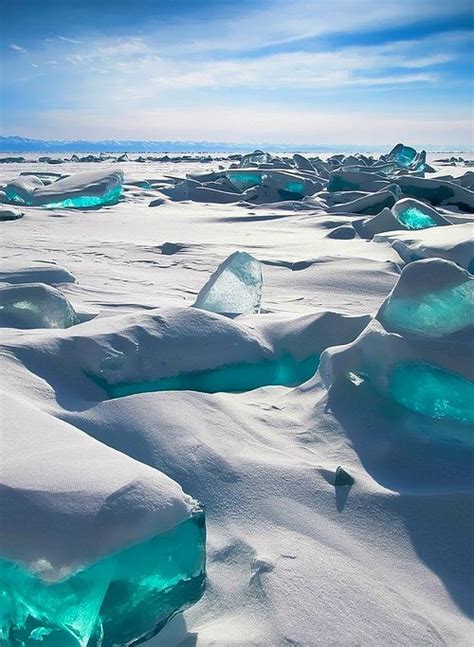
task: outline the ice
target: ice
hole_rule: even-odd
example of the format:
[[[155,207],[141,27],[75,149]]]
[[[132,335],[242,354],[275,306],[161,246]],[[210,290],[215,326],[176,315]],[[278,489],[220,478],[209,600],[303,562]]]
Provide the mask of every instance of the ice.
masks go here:
[[[306,381],[314,375],[318,367],[319,355],[315,353],[299,360],[289,354],[285,354],[277,359],[250,363],[240,363],[203,371],[189,372],[152,381],[133,383],[126,383],[111,385],[98,381],[110,397],[115,398],[138,393],[175,390],[187,390],[208,393],[214,393],[225,392],[236,393],[248,391],[265,386],[275,385],[286,386],[296,386]]]
[[[399,143],[391,150],[387,157],[394,160],[401,165],[409,168],[413,162],[417,154],[416,150],[413,148]]]
[[[383,305],[377,316],[387,330],[403,333],[409,333],[434,338],[441,337],[465,330],[474,325],[474,281],[467,272],[458,267],[453,263],[439,259],[415,261],[405,267],[396,287]]]
[[[0,559],[0,578],[3,590],[0,599],[3,615],[0,625],[0,638],[13,647],[41,645],[45,647],[111,647],[115,645],[129,645],[140,639],[157,633],[172,616],[198,600],[203,592],[205,581],[205,524],[203,511],[196,511],[192,516],[171,530],[98,561],[87,568],[57,582],[46,582],[23,567],[10,561]]]
[[[246,252],[234,252],[220,265],[200,291],[194,304],[196,308],[222,314],[245,314],[256,313],[260,311],[263,281],[263,277],[261,265],[256,259]]]
[[[41,283],[25,283],[25,284],[0,287],[0,325],[10,327],[27,329],[32,328],[67,328],[75,324],[79,321],[74,309],[66,297],[58,290],[51,286]]]
[[[408,198],[404,198],[396,203],[392,208],[392,213],[402,226],[408,229],[413,230],[423,229],[437,226],[441,224],[447,225],[450,223],[435,211],[436,210],[420,201]]]
[[[8,184],[5,188],[6,196],[10,202],[31,206],[41,206],[45,208],[91,208],[114,204],[118,201],[122,193],[123,173],[119,171],[105,173],[95,172],[77,173],[68,177],[62,177],[56,181],[46,185],[38,178],[34,176],[21,176]]]
[[[241,171],[230,171],[226,173],[227,179],[240,191],[244,191],[249,188],[262,184],[262,178],[263,174],[258,171],[251,170],[243,172]]]
[[[0,504],[2,523],[0,539],[0,644],[15,647],[111,647],[115,645],[130,645],[157,632],[172,615],[193,603],[201,596],[205,582],[205,518],[198,503],[185,494],[177,483],[159,471],[95,440],[70,424],[38,410],[24,401],[2,394],[1,406],[2,468],[0,474]]]
[[[421,362],[409,362],[398,365],[391,374],[389,380],[389,393],[395,401],[416,412],[438,419],[451,420],[469,424],[474,422],[474,382],[468,380],[461,376],[443,369],[437,366]]]
[[[388,160],[393,160],[400,166],[415,171],[424,171],[426,164],[426,152],[422,151],[419,153],[413,148],[400,143],[393,148],[387,156]]]

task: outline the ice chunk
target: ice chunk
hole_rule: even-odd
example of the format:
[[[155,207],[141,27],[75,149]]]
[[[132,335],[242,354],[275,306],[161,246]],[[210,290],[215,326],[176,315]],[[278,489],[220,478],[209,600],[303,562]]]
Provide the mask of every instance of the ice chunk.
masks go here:
[[[423,229],[433,227],[440,225],[449,225],[450,223],[444,218],[433,208],[420,201],[409,198],[404,198],[396,203],[392,208],[392,212],[394,216],[403,227],[412,230]]]
[[[2,531],[0,538],[0,644],[12,646],[73,647],[111,647],[115,645],[130,645],[156,633],[173,614],[196,601],[202,593],[205,580],[205,534],[204,515],[197,503],[183,493],[179,485],[160,472],[104,445],[67,423],[9,396],[2,396],[1,436],[2,440],[2,460],[0,496]]]
[[[0,287],[0,325],[9,327],[22,328],[67,328],[79,322],[78,318],[72,306],[66,297],[58,290],[42,283],[28,283],[24,284]]]
[[[77,173],[71,176],[61,178],[45,186],[41,180],[32,176],[22,176],[5,186],[5,192],[10,202],[33,206],[41,206],[47,208],[85,208],[98,207],[116,203],[122,193],[123,173],[119,171],[105,173],[95,172]]]
[[[263,281],[263,276],[260,262],[246,252],[234,252],[219,266],[198,294],[194,307],[213,312],[232,315],[256,313],[260,311]]]
[[[474,423],[474,382],[468,380],[461,376],[431,364],[420,362],[407,362],[399,365],[393,370],[389,378],[389,393],[394,400],[408,408],[419,413],[438,419],[452,420],[464,423]]]
[[[24,213],[11,209],[0,208],[0,222],[7,221],[9,221],[21,219],[24,215]]]
[[[474,192],[460,184],[447,180],[426,178],[409,175],[400,175],[396,180],[402,191],[406,195],[413,198],[426,201],[433,205],[455,205],[461,210],[474,213]]]
[[[394,160],[399,164],[404,167],[409,168],[412,164],[416,157],[417,152],[414,148],[398,143],[390,152],[387,157]]]
[[[269,154],[264,152],[260,150],[256,150],[252,153],[250,153],[243,156],[240,162],[240,167],[243,168],[251,167],[259,164],[263,164],[268,162],[272,158]]]
[[[432,259],[413,262],[405,267],[396,286],[382,306],[377,316],[387,330],[400,333],[409,333],[434,338],[441,337],[465,330],[474,325],[474,281],[468,273],[451,262],[440,259]]]
[[[204,513],[197,509],[191,517],[170,530],[96,562],[87,568],[57,582],[47,582],[14,562],[0,559],[1,602],[3,607],[3,615],[0,627],[0,638],[10,645],[34,645],[39,641],[43,647],[103,647],[117,645],[128,645],[157,633],[173,615],[197,601],[203,593],[205,581],[205,530]]]

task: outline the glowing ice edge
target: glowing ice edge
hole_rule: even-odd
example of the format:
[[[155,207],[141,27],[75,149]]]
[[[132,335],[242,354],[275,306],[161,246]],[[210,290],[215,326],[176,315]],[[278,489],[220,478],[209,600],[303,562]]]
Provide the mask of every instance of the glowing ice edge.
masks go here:
[[[209,393],[227,392],[232,393],[244,392],[265,386],[296,386],[305,382],[315,374],[318,368],[319,360],[319,355],[315,354],[299,360],[290,355],[286,354],[277,359],[260,362],[233,364],[203,371],[189,372],[152,381],[109,384],[101,378],[93,378],[105,390],[109,397],[114,398],[122,397],[139,393],[174,390],[188,390]]]
[[[35,205],[34,201],[26,201],[17,194],[7,190],[7,196],[10,201],[27,206],[39,206],[46,209],[69,208],[88,208],[116,204],[121,196],[122,192],[122,186],[120,185],[111,189],[102,195],[98,196],[87,196],[85,195],[69,198],[40,205]]]
[[[45,582],[21,566],[7,560],[0,560],[0,642],[13,646],[36,645],[39,641],[43,647],[105,647],[115,645],[133,645],[158,633],[169,619],[198,600],[203,594],[205,583],[205,543],[206,535],[204,514],[199,508],[187,519],[168,531],[98,561],[84,570],[57,582]]]

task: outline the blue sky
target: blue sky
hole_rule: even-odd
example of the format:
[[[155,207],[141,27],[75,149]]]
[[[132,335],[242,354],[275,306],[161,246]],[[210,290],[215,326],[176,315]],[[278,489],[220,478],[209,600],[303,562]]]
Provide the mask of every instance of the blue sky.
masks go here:
[[[352,144],[383,145],[402,140],[418,145],[472,147],[473,87],[473,0],[135,0],[2,0],[2,132],[49,139],[156,139],[315,144]]]

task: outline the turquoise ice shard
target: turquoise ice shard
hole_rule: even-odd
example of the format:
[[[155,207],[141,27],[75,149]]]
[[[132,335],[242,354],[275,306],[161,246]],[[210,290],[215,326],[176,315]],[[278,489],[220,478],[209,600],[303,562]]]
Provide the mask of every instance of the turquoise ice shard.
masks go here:
[[[257,313],[260,311],[262,294],[263,280],[262,268],[260,262],[246,252],[234,252],[219,266],[199,293],[193,306],[197,308],[217,313],[233,315]]]
[[[377,316],[387,330],[403,334],[409,333],[430,338],[438,338],[466,330],[474,326],[474,280],[469,273],[450,261],[439,259],[427,259],[409,263],[403,270],[397,285],[381,307]]]
[[[418,200],[410,198],[405,198],[396,202],[392,209],[392,213],[398,222],[404,227],[411,230],[423,229],[443,225],[451,224],[444,218],[433,208]]]
[[[0,644],[15,647],[107,647],[137,644],[159,632],[170,618],[199,599],[205,587],[205,517],[197,502],[185,494],[177,483],[160,472],[91,438],[71,425],[10,396],[2,397],[2,469],[0,473],[0,506],[2,517],[2,532],[0,536]]]
[[[73,307],[68,300],[60,291],[53,287],[42,283],[25,283],[18,285],[10,285],[0,288],[0,326],[28,329],[29,328],[67,328],[80,322]]]
[[[189,518],[170,530],[99,560],[90,566],[56,582],[46,582],[17,563],[0,559],[0,592],[3,615],[0,627],[0,637],[11,647],[35,647],[40,644],[44,647],[112,647],[116,645],[132,645],[156,634],[177,611],[182,611],[201,597],[205,583],[205,526],[204,513],[197,508]]]
[[[41,206],[47,208],[91,208],[114,204],[118,201],[122,193],[123,173],[119,171],[105,173],[93,171],[91,172],[78,173],[67,177],[62,177],[55,181],[45,185],[42,180],[33,176],[21,176],[8,184],[5,188],[6,196],[10,202],[31,206]]]
[[[418,153],[414,148],[398,143],[390,152],[387,156],[387,160],[392,160],[402,167],[415,171],[423,171],[426,166],[426,152],[422,151]]]
[[[474,383],[461,376],[434,365],[422,362],[405,362],[396,366],[389,377],[389,394],[395,401],[409,409],[436,419],[450,420],[469,424],[474,423]]]
[[[390,152],[387,157],[394,160],[399,164],[408,168],[413,162],[417,154],[416,150],[414,148],[398,143]]]

